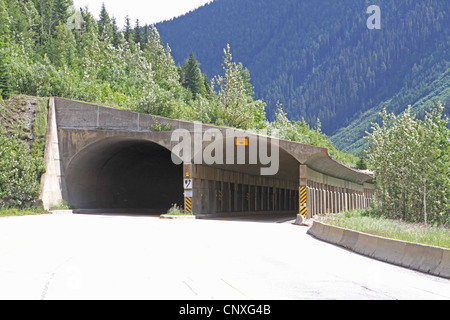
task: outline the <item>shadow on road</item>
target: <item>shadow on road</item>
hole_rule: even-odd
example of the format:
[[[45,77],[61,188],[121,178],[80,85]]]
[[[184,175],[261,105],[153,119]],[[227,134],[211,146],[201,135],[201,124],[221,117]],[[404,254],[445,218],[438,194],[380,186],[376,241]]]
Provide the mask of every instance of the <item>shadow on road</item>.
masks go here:
[[[198,216],[197,219],[224,221],[260,222],[261,223],[294,223],[296,219],[296,215],[283,213],[277,214],[271,213],[269,214],[241,215],[212,215],[210,216],[206,215]],[[116,216],[150,217],[158,217],[161,215],[166,213],[166,211],[161,209],[78,209],[73,211],[74,214],[93,215]]]

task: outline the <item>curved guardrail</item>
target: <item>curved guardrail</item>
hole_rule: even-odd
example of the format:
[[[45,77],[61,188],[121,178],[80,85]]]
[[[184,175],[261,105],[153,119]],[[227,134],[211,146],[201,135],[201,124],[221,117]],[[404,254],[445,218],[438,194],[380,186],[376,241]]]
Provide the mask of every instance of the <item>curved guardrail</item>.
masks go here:
[[[312,226],[307,232],[318,239],[335,244],[353,251],[376,259],[404,267],[434,275],[450,279],[450,250],[443,248],[396,240],[386,238],[337,227],[314,221]]]

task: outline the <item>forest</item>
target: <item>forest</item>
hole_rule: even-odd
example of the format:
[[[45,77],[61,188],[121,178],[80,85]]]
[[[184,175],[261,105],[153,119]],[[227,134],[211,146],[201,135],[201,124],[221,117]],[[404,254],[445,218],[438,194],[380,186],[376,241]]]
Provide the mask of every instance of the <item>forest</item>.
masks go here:
[[[219,53],[226,43],[230,43],[237,60],[241,61],[251,72],[256,97],[265,100],[267,117],[273,120],[280,103],[290,120],[304,120],[313,127],[319,117],[322,124],[322,129],[340,149],[357,154],[367,145],[363,138],[366,131],[370,130],[372,122],[379,121],[377,114],[385,108],[396,114],[402,113],[408,105],[412,105],[412,113],[423,119],[427,110],[440,100],[443,104],[445,113],[450,114],[450,2],[445,0],[380,0],[375,3],[367,0],[282,0],[278,1],[262,0],[216,0],[186,15],[157,25],[163,40],[170,43],[175,61],[184,61],[190,51],[194,51],[203,71],[210,76],[220,71]],[[369,16],[366,11],[370,4],[379,5],[381,12],[381,30],[369,30],[366,25]]]

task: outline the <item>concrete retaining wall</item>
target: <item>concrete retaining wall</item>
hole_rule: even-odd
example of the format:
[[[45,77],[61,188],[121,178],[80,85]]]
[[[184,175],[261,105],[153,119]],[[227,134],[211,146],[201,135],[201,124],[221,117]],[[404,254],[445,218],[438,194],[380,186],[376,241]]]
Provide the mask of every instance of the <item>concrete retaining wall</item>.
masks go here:
[[[64,187],[62,184],[62,176],[60,158],[57,127],[56,119],[54,98],[50,98],[49,103],[49,110],[47,132],[45,150],[45,157],[46,171],[41,178],[41,188],[39,200],[40,204],[47,210],[49,210],[51,206],[61,204],[63,200]]]
[[[358,253],[383,261],[415,270],[450,279],[450,250],[442,248],[395,240],[384,238],[333,226],[314,221],[313,225],[308,231],[308,233],[321,240],[338,245]]]

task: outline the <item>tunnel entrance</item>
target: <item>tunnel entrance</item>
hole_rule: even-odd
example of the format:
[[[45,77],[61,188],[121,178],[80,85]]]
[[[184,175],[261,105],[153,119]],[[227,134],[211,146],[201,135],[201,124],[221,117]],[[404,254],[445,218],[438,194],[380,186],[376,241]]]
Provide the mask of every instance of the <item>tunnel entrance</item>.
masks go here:
[[[101,209],[105,210],[112,209],[126,212],[127,208],[131,212],[153,213],[157,214],[164,213],[174,204],[182,206],[184,201],[183,188],[183,166],[173,164],[171,157],[171,152],[165,148],[151,141],[114,138],[103,141],[90,146],[83,150],[70,162],[66,177],[69,201],[76,209]]]

